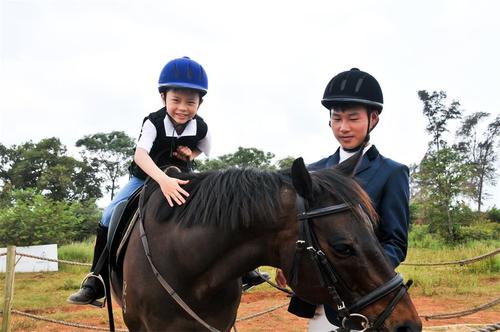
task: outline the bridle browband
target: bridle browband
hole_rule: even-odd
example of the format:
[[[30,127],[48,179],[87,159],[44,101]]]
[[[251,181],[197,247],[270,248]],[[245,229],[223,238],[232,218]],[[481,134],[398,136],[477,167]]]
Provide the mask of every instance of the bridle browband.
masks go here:
[[[411,279],[404,285],[402,276],[398,273],[391,279],[384,284],[358,299],[348,307],[346,305],[339,294],[338,290],[347,288],[334,266],[330,263],[325,254],[322,250],[313,227],[312,219],[353,209],[347,203],[343,203],[326,207],[310,210],[307,209],[307,201],[297,194],[296,204],[299,222],[299,236],[296,242],[296,248],[291,272],[290,281],[290,285],[297,285],[298,281],[298,272],[300,261],[305,250],[309,253],[320,278],[321,286],[327,288],[329,294],[336,306],[339,317],[342,322],[342,326],[337,331],[341,332],[350,331],[349,321],[354,317],[362,320],[361,324],[363,331],[369,329],[375,330],[380,328],[393,311],[396,305],[407,292],[412,283]],[[379,316],[372,322],[365,316],[358,313],[362,309],[390,294],[398,289],[398,291],[394,297]]]

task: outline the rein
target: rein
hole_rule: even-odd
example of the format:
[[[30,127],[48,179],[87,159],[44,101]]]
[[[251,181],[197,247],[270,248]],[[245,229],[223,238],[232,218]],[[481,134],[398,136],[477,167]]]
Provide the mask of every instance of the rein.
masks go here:
[[[398,273],[389,281],[363,296],[348,307],[347,307],[339,294],[338,290],[347,288],[334,267],[328,260],[325,254],[322,250],[313,227],[312,219],[332,214],[340,213],[352,209],[349,205],[345,203],[307,211],[307,203],[302,197],[297,196],[296,203],[300,225],[299,226],[299,237],[296,243],[296,248],[291,273],[290,284],[295,285],[298,283],[298,270],[300,261],[304,251],[308,252],[320,277],[321,286],[326,287],[330,296],[337,307],[337,311],[343,325],[336,331],[343,332],[352,330],[348,327],[349,321],[355,317],[362,320],[361,325],[364,330],[380,328],[393,311],[396,305],[407,292],[413,281],[409,280],[405,286],[402,276]],[[381,314],[377,317],[373,323],[365,316],[358,313],[362,309],[386,296],[397,289],[397,293]]]

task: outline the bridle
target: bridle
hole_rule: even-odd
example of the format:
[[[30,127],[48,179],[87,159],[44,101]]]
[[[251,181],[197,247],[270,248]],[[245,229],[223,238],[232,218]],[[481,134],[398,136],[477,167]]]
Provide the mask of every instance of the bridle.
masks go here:
[[[329,261],[324,252],[322,251],[314,229],[312,220],[319,217],[344,212],[353,208],[345,203],[330,206],[311,210],[307,210],[307,201],[297,194],[296,205],[298,211],[299,227],[299,236],[296,242],[296,246],[290,279],[290,285],[297,285],[298,281],[298,270],[300,262],[304,252],[307,251],[313,261],[320,278],[321,286],[327,288],[329,294],[337,308],[338,315],[343,325],[337,331],[341,332],[350,331],[349,322],[354,318],[361,320],[362,331],[369,330],[376,330],[380,328],[393,311],[396,305],[407,292],[413,282],[411,279],[404,285],[402,276],[398,273],[391,279],[382,285],[365,295],[355,301],[351,305],[347,306],[339,294],[339,289],[347,291],[347,288],[333,265]],[[381,299],[396,290],[399,290],[394,297],[376,319],[372,322],[365,316],[359,313],[360,310]]]

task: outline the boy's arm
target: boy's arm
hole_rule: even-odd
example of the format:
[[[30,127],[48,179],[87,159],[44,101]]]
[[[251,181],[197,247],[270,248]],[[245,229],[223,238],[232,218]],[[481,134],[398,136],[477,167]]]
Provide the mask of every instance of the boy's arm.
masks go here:
[[[185,203],[185,197],[190,196],[180,185],[190,182],[186,180],[182,180],[170,177],[163,172],[153,161],[146,150],[140,147],[137,147],[134,157],[134,161],[141,169],[158,183],[170,206],[174,207],[173,200],[179,205]]]

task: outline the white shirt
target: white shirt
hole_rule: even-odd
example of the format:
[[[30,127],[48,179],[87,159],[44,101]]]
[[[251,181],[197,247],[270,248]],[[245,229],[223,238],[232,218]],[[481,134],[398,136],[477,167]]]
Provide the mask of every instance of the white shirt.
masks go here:
[[[137,147],[143,148],[149,153],[157,136],[157,132],[155,127],[153,123],[148,119],[147,119],[142,126],[141,135],[137,144]],[[173,125],[168,116],[166,116],[164,120],[165,133],[167,137],[172,137],[195,136],[197,131],[197,125],[196,120],[191,120],[189,121],[181,134],[177,134]],[[210,153],[211,147],[211,138],[209,129],[207,129],[207,133],[205,137],[198,142],[197,148],[202,152],[208,157]]]

